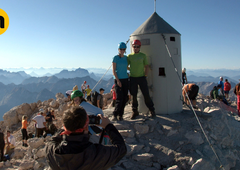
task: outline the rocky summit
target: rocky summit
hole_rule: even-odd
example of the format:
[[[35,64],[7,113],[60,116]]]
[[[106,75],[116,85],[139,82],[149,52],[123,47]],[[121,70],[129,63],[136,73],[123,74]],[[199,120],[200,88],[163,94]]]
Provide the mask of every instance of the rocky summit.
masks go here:
[[[158,115],[155,119],[149,118],[147,114],[140,114],[135,120],[130,119],[132,113],[130,104],[126,106],[123,121],[116,121],[112,122],[117,128],[123,137],[126,143],[128,151],[125,157],[116,164],[111,170],[217,170],[221,169],[230,170],[240,170],[240,120],[236,113],[236,103],[232,102],[231,106],[227,106],[216,100],[212,100],[203,95],[199,94],[197,98],[197,105],[199,109],[195,110],[196,116],[191,109],[184,105],[181,113],[166,115]],[[3,131],[11,130],[16,140],[17,145],[11,157],[10,161],[0,162],[0,169],[5,170],[17,169],[21,170],[28,169],[40,170],[45,169],[50,169],[46,161],[44,150],[45,145],[51,137],[41,138],[34,138],[28,139],[28,147],[23,147],[21,140],[21,118],[23,114],[27,114],[30,119],[35,116],[40,108],[46,109],[50,108],[55,110],[56,119],[54,123],[58,128],[62,128],[62,114],[68,108],[66,99],[62,93],[57,93],[55,99],[50,99],[46,101],[28,104],[26,103],[15,107],[3,115],[4,121],[0,122],[0,126]],[[112,117],[113,107],[104,110],[105,116]],[[34,133],[34,126],[32,121],[27,130],[30,133]],[[108,100],[110,95],[106,94],[104,99],[106,104],[110,102]]]

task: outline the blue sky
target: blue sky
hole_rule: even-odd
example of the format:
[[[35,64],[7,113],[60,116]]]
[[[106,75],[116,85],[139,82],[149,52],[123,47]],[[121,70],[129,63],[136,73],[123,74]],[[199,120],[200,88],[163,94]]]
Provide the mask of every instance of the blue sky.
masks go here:
[[[103,68],[108,68],[111,64],[113,56],[117,54],[117,47],[118,43],[127,41],[129,37],[154,11],[154,0],[123,0],[119,1],[113,0],[50,0],[26,0],[22,1],[12,0],[0,0],[0,8],[4,10],[9,16],[9,28],[4,34],[0,35],[0,68],[17,67],[45,67],[76,68],[81,67],[86,68],[90,67]],[[156,12],[181,34],[182,58],[182,66],[191,69],[210,68],[215,69],[219,68],[236,69],[240,68],[240,58],[239,53],[240,41],[240,36],[239,32],[240,28],[240,0],[235,0],[156,0]],[[127,55],[130,52],[128,43]]]

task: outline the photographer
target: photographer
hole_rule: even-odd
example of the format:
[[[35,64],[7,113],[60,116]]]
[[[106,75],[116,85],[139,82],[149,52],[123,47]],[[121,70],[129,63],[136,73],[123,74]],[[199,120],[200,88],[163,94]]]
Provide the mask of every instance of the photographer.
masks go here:
[[[99,115],[102,121],[102,123],[98,125],[105,129],[109,136],[112,141],[112,145],[105,146],[101,144],[94,144],[89,141],[88,127],[89,119],[87,114],[85,110],[81,107],[77,106],[78,107],[73,107],[64,112],[63,118],[64,130],[59,131],[47,144],[45,149],[47,161],[49,165],[53,170],[58,169],[69,169],[96,170],[94,169],[102,170],[106,170],[111,167],[115,165],[125,155],[127,151],[126,146],[122,137],[116,128],[111,124],[109,119],[100,115]]]

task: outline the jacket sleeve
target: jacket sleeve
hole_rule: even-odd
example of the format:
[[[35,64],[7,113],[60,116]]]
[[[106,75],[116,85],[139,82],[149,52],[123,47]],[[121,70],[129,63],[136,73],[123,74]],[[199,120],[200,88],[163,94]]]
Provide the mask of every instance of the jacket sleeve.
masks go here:
[[[94,160],[95,164],[96,165],[93,165],[92,169],[107,169],[113,166],[123,158],[127,152],[127,149],[124,141],[121,135],[118,131],[113,124],[110,124],[106,126],[105,130],[108,134],[111,140],[112,144],[113,145],[107,146],[105,146],[98,144],[98,153],[96,159]]]

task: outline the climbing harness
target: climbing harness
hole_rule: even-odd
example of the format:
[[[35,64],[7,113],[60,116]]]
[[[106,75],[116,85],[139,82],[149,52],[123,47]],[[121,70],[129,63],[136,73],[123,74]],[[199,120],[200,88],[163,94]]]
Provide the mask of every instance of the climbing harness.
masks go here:
[[[202,126],[196,113],[195,110],[194,110],[190,100],[185,89],[183,88],[188,101],[189,101],[191,109],[193,112],[200,127],[208,143],[211,148],[217,159],[220,164],[220,168],[223,168],[221,169],[225,170],[221,161],[214,148],[213,149],[213,145],[210,142]],[[166,42],[166,36],[165,38],[164,34],[161,34],[163,38],[165,45],[167,51],[170,58],[175,69],[177,75],[181,84],[181,86],[185,86],[183,85],[182,84],[182,83],[180,75],[179,76],[178,71],[173,60],[170,52]]]

